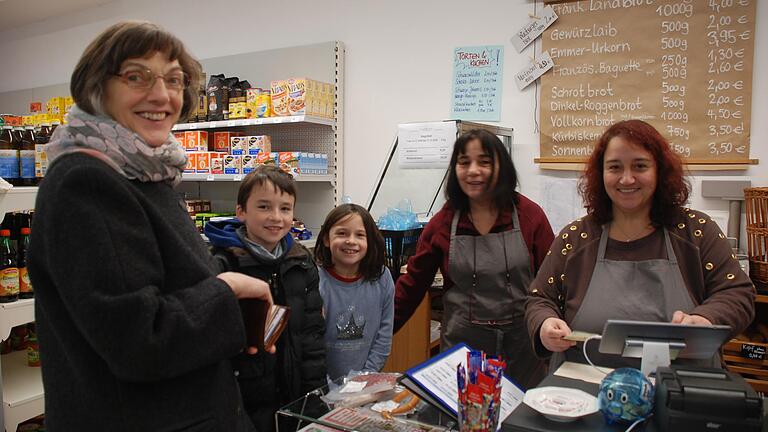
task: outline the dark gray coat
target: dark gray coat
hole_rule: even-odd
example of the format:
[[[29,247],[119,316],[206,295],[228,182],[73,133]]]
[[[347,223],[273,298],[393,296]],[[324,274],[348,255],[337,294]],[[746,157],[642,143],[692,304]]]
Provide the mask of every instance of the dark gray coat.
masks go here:
[[[276,343],[276,354],[260,353],[253,355],[239,354],[231,360],[237,374],[245,409],[259,432],[275,431],[275,410],[326,384],[326,356],[324,343],[325,323],[322,314],[323,305],[318,286],[319,276],[315,265],[307,249],[298,243],[290,242],[282,256],[276,259],[263,257],[250,250],[243,239],[243,246],[236,255],[229,250],[214,248],[214,256],[219,260],[221,271],[236,271],[267,281],[270,285],[275,303],[290,306],[291,313],[287,327]],[[281,423],[280,429],[295,430],[295,425]],[[244,235],[242,228],[237,234]]]
[[[228,359],[241,351],[246,341],[237,300],[227,285],[215,277],[216,267],[177,194],[168,184],[129,181],[99,160],[83,154],[71,154],[54,161],[38,192],[27,266],[35,289],[37,319],[45,396],[46,427],[50,432],[90,430],[131,431],[247,431],[253,428],[243,412],[237,385]]]

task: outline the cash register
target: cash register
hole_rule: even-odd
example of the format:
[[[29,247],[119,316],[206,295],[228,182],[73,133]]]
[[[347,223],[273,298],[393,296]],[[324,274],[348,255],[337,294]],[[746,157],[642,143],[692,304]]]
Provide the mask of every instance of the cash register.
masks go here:
[[[710,368],[690,367],[675,365],[668,367],[658,367],[656,374],[656,387],[655,420],[659,429],[663,431],[714,431],[723,432],[736,431],[743,432],[761,432],[763,424],[762,416],[763,402],[751,386],[739,375],[728,371]]]

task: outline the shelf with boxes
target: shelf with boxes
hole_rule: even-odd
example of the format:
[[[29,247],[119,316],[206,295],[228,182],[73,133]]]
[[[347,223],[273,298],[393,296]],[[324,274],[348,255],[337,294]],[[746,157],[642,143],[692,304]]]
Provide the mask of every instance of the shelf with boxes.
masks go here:
[[[216,87],[209,79],[205,95],[200,95],[201,101],[195,121],[177,124],[174,129],[178,139],[183,142],[192,159],[178,188],[188,200],[210,200],[212,213],[230,213],[234,211],[238,187],[243,177],[260,164],[273,164],[291,173],[298,182],[295,216],[312,229],[321,225],[326,215],[341,199],[344,123],[344,46],[340,41],[240,54],[201,60],[205,72],[226,76],[223,81],[229,86],[239,86],[228,81],[235,77],[252,86],[243,93],[228,94],[228,114],[211,111],[211,97],[216,96],[215,106],[220,106]],[[258,101],[252,106],[252,93],[263,102],[269,96],[269,114],[262,111]],[[236,105],[245,95],[245,112]],[[207,113],[199,109],[205,102],[208,107]]]

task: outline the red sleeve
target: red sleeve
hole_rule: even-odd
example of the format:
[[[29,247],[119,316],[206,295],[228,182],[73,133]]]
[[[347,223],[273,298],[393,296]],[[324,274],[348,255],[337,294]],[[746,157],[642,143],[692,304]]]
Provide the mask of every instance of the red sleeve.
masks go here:
[[[401,276],[397,281],[395,297],[395,319],[394,329],[395,333],[408,321],[426,294],[443,259],[444,252],[447,248],[443,243],[442,239],[446,237],[445,231],[449,228],[450,219],[447,215],[448,211],[442,210],[435,215],[425,227],[419,239],[415,255],[408,260],[407,273]]]
[[[521,227],[520,227],[529,250],[532,260],[534,275],[538,272],[554,239],[554,234],[550,224],[542,208],[537,204],[519,193],[518,216],[520,220]]]

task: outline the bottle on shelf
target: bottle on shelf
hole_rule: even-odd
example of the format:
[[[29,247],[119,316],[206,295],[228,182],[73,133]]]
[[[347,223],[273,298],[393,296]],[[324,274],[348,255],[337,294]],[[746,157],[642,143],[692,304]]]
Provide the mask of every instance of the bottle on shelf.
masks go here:
[[[17,264],[17,260],[16,253],[10,241],[10,230],[3,228],[0,232],[0,303],[7,303],[17,301],[19,296],[19,270]]]
[[[31,231],[29,227],[22,227],[20,231],[20,237],[18,243],[18,254],[17,263],[19,275],[19,299],[34,298],[34,291],[27,271],[26,254],[28,249],[30,233]]]
[[[27,361],[29,367],[40,367],[40,355],[35,322],[27,324],[28,333],[27,352]]]
[[[19,146],[20,171],[19,180],[20,186],[34,186],[38,184],[35,174],[35,136],[33,131],[34,127],[32,126],[26,126],[21,136],[21,140]]]
[[[45,145],[49,142],[51,134],[51,125],[47,121],[42,123],[41,123],[39,132],[35,136],[35,175],[38,184],[45,175],[47,170],[47,155],[45,149]]]
[[[12,126],[4,125],[0,131],[0,176],[11,184],[16,185],[19,183],[19,155],[18,138]]]

